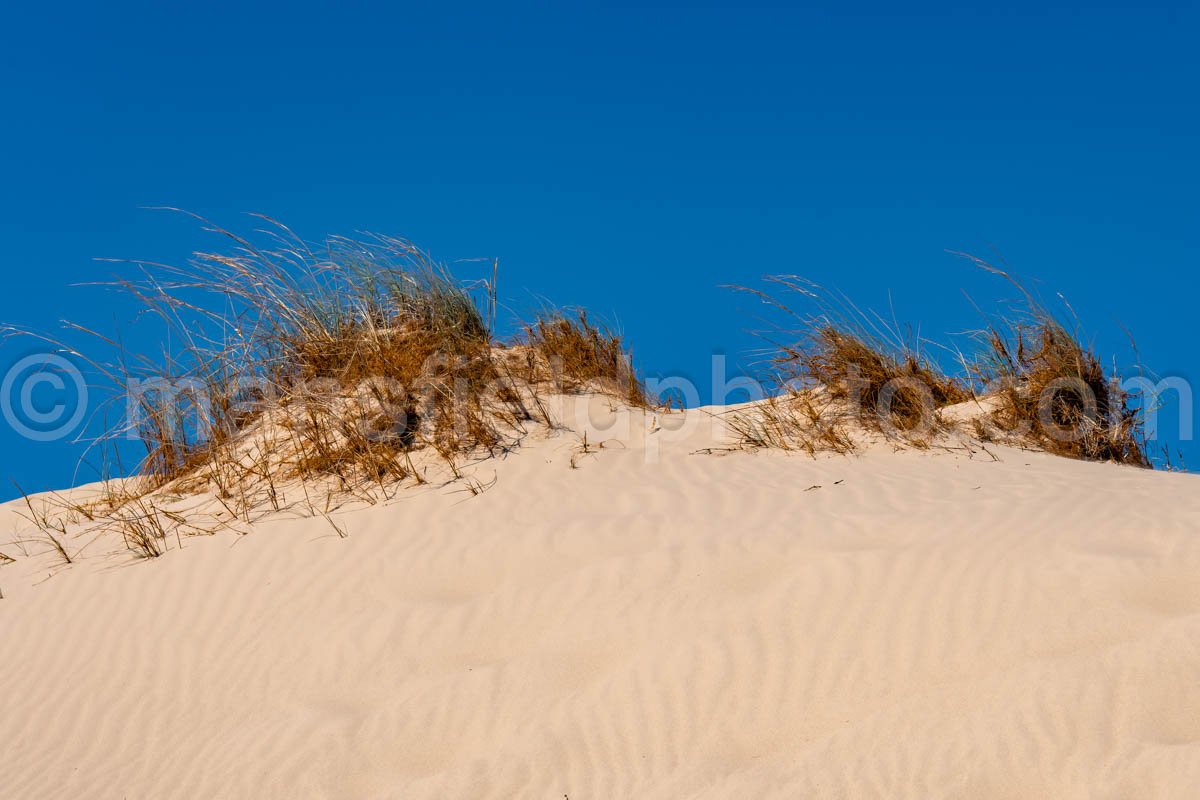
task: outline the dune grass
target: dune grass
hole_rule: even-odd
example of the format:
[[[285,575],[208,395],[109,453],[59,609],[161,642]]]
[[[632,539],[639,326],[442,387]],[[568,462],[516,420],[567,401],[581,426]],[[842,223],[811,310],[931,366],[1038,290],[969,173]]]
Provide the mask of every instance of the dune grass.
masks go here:
[[[972,259],[979,267],[1008,281],[1021,292],[1023,303],[1014,316],[992,319],[978,337],[983,345],[973,369],[982,392],[1000,401],[989,421],[1003,432],[1056,455],[1085,460],[1102,461],[1152,467],[1145,438],[1141,400],[1122,389],[1118,377],[1106,371],[1095,351],[1080,338],[1078,320],[1055,315],[1010,274],[978,259]]]
[[[815,451],[849,452],[854,449],[852,431],[858,428],[887,434],[913,442],[925,441],[941,424],[937,410],[972,398],[971,387],[966,380],[946,374],[927,352],[932,344],[894,322],[861,309],[846,298],[796,276],[772,276],[766,280],[787,296],[800,298],[815,309],[804,314],[768,292],[744,287],[731,287],[753,295],[785,315],[785,321],[764,335],[772,345],[766,361],[774,397],[747,415],[734,415],[733,430],[745,445],[756,447],[770,446]]]
[[[1122,390],[1116,375],[1108,373],[1092,349],[1081,341],[1077,328],[1056,315],[1007,273],[975,258],[975,265],[1008,281],[1021,292],[1022,302],[1014,316],[987,315],[985,329],[977,333],[971,353],[931,343],[877,314],[864,312],[847,299],[793,275],[768,278],[772,284],[817,306],[814,313],[802,315],[768,292],[740,287],[786,315],[787,322],[767,334],[774,347],[768,359],[777,392],[768,401],[731,419],[732,434],[743,447],[846,453],[858,447],[852,431],[860,429],[882,433],[892,440],[923,447],[949,429],[941,415],[942,409],[972,400],[987,401],[990,411],[972,416],[973,435],[985,441],[1001,440],[1072,458],[1150,467],[1139,399]],[[950,374],[926,355],[932,348],[950,354],[961,374]]]
[[[585,309],[572,312],[553,310],[544,313],[531,324],[525,326],[521,340],[528,352],[538,357],[530,365],[528,379],[536,384],[551,379],[567,391],[598,391],[613,395],[639,408],[651,405],[643,383],[632,370],[631,359],[619,335],[590,321]]]
[[[36,507],[30,496],[26,494],[19,488],[26,510],[18,513],[35,527],[37,534],[31,538],[17,540],[20,545],[36,544],[41,545],[48,553],[52,554],[60,565],[71,565],[74,561],[74,557],[68,548],[68,533],[69,519],[57,513],[55,505],[44,501]]]
[[[120,262],[137,272],[108,284],[135,297],[146,315],[159,321],[172,348],[156,354],[131,353],[116,339],[72,324],[67,326],[100,339],[113,354],[109,359],[84,358],[114,390],[113,403],[133,409],[125,423],[106,431],[106,441],[135,436],[146,449],[135,480],[111,483],[114,491],[97,503],[98,514],[117,524],[130,550],[148,559],[164,552],[171,521],[141,499],[149,492],[212,492],[236,519],[250,520],[249,508],[287,509],[298,489],[315,514],[329,511],[309,494],[305,483],[317,483],[312,493],[341,492],[369,501],[392,496],[401,481],[424,482],[432,464],[459,480],[462,460],[491,456],[517,446],[531,424],[554,424],[542,396],[551,392],[601,392],[641,406],[650,402],[619,336],[590,321],[586,312],[545,311],[507,340],[496,334],[496,277],[464,285],[420,248],[403,239],[371,234],[308,243],[274,220],[259,216],[265,228],[247,237],[201,221],[226,243],[224,249],[196,253],[186,266]]]
[[[495,456],[518,446],[532,425],[556,426],[544,398],[552,394],[599,392],[636,407],[653,407],[621,336],[578,310],[545,309],[507,339],[497,335],[496,277],[466,285],[407,240],[370,234],[309,244],[275,221],[260,216],[266,227],[249,238],[204,223],[227,244],[225,250],[197,253],[185,267],[131,262],[138,273],[110,284],[136,297],[145,313],[161,322],[174,348],[158,354],[131,353],[117,339],[72,325],[115,349],[111,360],[86,359],[115,390],[114,401],[134,411],[101,442],[133,435],[146,449],[135,479],[105,482],[101,495],[82,504],[53,497],[47,510],[26,504],[39,541],[64,564],[71,563],[69,527],[108,526],[139,558],[158,558],[185,524],[160,498],[208,492],[226,512],[212,517],[212,526],[252,522],[257,515],[292,511],[328,517],[338,494],[372,502],[393,497],[401,484],[431,481],[431,467],[475,496],[488,488],[461,473],[464,460]],[[1139,408],[1067,322],[1053,315],[1004,271],[976,263],[1020,287],[1025,305],[1015,317],[991,317],[968,354],[930,342],[897,323],[793,275],[770,278],[771,286],[816,307],[804,315],[768,292],[741,287],[786,316],[768,335],[772,397],[727,418],[739,446],[847,454],[857,450],[864,433],[923,448],[951,430],[942,410],[973,400],[990,400],[990,412],[972,419],[976,438],[1020,444],[1068,457],[1149,466]],[[932,354],[947,355],[959,372],[948,372]]]
[[[423,449],[437,453],[457,476],[456,458],[469,453],[494,454],[517,444],[537,395],[553,377],[556,389],[610,392],[643,404],[647,401],[619,338],[589,323],[587,315],[558,313],[536,320],[515,343],[500,341],[493,330],[496,308],[494,279],[472,288],[453,279],[443,266],[406,240],[375,235],[354,239],[331,237],[319,248],[312,248],[269,219],[270,250],[220,229],[235,244],[232,254],[200,253],[188,269],[167,271],[174,280],[126,285],[176,330],[185,315],[206,317],[228,335],[187,354],[185,375],[200,391],[206,409],[194,442],[180,436],[181,426],[171,417],[179,408],[146,394],[141,433],[149,454],[144,471],[162,484],[206,470],[215,483],[236,485],[248,476],[294,478],[333,476],[345,488],[418,476],[410,454]],[[259,444],[258,457],[248,459],[240,434],[270,428],[277,441]],[[513,370],[512,348],[525,354],[527,363],[540,366],[522,375]],[[197,292],[221,299],[222,304],[196,305],[187,295]],[[552,364],[553,376],[539,368]]]
[[[778,394],[767,397],[749,411],[730,415],[727,422],[732,433],[741,446],[756,449],[775,449],[805,452],[812,457],[824,451],[846,455],[855,451],[856,443],[852,434],[852,426],[846,416],[832,407],[832,402],[828,397],[810,389],[789,388]]]

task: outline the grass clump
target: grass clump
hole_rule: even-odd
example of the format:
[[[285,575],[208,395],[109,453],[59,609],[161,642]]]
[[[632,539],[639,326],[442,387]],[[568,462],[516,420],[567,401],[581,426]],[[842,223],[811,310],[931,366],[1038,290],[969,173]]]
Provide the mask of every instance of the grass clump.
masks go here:
[[[1133,395],[1123,390],[1115,375],[1108,374],[1094,351],[1008,273],[976,259],[978,266],[1009,281],[1022,292],[1024,304],[1015,318],[991,322],[979,337],[984,346],[973,370],[983,387],[980,393],[997,401],[989,421],[999,429],[1002,437],[1018,439],[1057,455],[1084,460],[1107,461],[1144,467],[1152,466],[1146,447],[1141,409]]]
[[[873,428],[888,427],[889,423],[902,431],[914,430],[926,423],[931,410],[966,401],[972,396],[963,382],[945,375],[913,347],[889,347],[879,340],[846,329],[823,319],[809,334],[805,345],[789,349],[777,363],[804,379],[815,382],[826,388],[833,399],[852,403],[862,410],[861,420]]]
[[[142,283],[123,283],[190,345],[171,365],[172,385],[192,387],[180,398],[140,392],[140,435],[149,453],[142,470],[161,484],[230,458],[229,448],[248,427],[267,418],[263,412],[282,409],[283,460],[274,467],[297,475],[332,474],[351,484],[385,469],[403,478],[407,471],[380,452],[428,445],[446,453],[495,448],[504,437],[484,408],[485,388],[502,378],[490,356],[491,334],[475,299],[422,251],[404,240],[376,235],[359,240],[333,237],[319,247],[310,247],[277,223],[269,233],[271,249],[219,229],[236,244],[233,254],[198,253],[186,269],[165,268]],[[199,341],[188,324],[197,322],[222,331]],[[197,294],[220,300],[208,303]]]
[[[761,448],[805,452],[811,457],[822,451],[848,455],[857,448],[844,416],[831,409],[829,399],[810,389],[789,389],[782,394],[769,397],[757,404],[752,412],[732,414],[727,423],[740,445],[757,449]]]
[[[523,382],[495,334],[495,278],[469,286],[455,281],[443,267],[407,240],[375,235],[352,239],[334,236],[318,247],[308,245],[276,222],[263,218],[269,225],[266,246],[221,229],[213,229],[234,243],[232,253],[198,253],[186,269],[160,268],[145,281],[123,283],[191,346],[174,364],[196,396],[165,398],[142,392],[139,434],[149,450],[143,470],[159,485],[198,474],[225,488],[250,476],[291,478],[332,477],[343,488],[394,481],[418,474],[409,454],[423,449],[438,454],[457,476],[456,458],[472,452],[491,454],[516,445],[545,376],[538,372]],[[606,391],[642,403],[645,396],[617,337],[595,326],[582,313],[544,317],[525,329],[524,346],[536,362],[560,364],[566,390]],[[223,332],[200,343],[190,332],[188,322],[197,319]],[[254,458],[248,458],[245,433],[269,430],[275,440],[257,443]],[[178,418],[185,411],[195,419],[190,428]]]
[[[777,446],[782,440],[800,444],[799,450],[847,452],[854,448],[848,431],[854,426],[918,442],[941,426],[938,409],[970,399],[971,391],[966,381],[946,375],[925,353],[927,342],[880,317],[862,311],[842,296],[830,294],[815,284],[795,276],[777,276],[767,280],[817,305],[816,313],[804,315],[764,292],[737,286],[787,314],[788,322],[766,335],[775,347],[768,357],[771,383],[777,388],[776,397],[749,412],[759,418],[735,417],[734,428],[742,443],[752,446]]]
[[[222,250],[197,252],[184,267],[132,262],[140,274],[109,284],[134,296],[145,315],[160,322],[173,348],[162,354],[130,353],[115,339],[72,325],[117,349],[112,360],[88,359],[72,348],[62,348],[87,361],[112,388],[118,413],[131,406],[133,413],[106,432],[107,441],[135,437],[146,447],[138,481],[121,481],[121,493],[99,514],[117,523],[131,551],[154,558],[165,549],[166,524],[159,508],[138,504],[149,493],[211,492],[236,520],[250,521],[250,508],[288,509],[287,493],[302,493],[312,513],[329,513],[328,492],[347,493],[370,502],[391,496],[400,480],[423,482],[431,468],[458,480],[463,459],[492,456],[518,445],[530,422],[553,423],[539,395],[551,391],[601,391],[644,406],[648,402],[619,337],[590,322],[586,313],[546,313],[506,343],[496,333],[496,277],[464,285],[425,252],[404,239],[370,234],[309,244],[275,221],[259,216],[266,228],[246,237],[203,222],[227,244]]]
[[[17,486],[27,512],[17,512],[35,527],[39,534],[30,539],[20,540],[21,544],[38,544],[44,546],[45,550],[53,555],[62,566],[74,564],[74,557],[68,549],[68,523],[53,511],[50,505],[43,502],[39,507],[35,507],[32,498]]]
[[[925,446],[949,429],[940,410],[974,399],[985,409],[969,419],[968,430],[978,439],[1035,447],[1060,456],[1149,467],[1141,406],[1074,331],[1006,273],[974,258],[978,267],[1007,279],[1022,292],[1023,302],[1015,319],[992,317],[978,337],[973,358],[946,347],[962,366],[962,375],[949,375],[924,354],[930,344],[875,314],[862,312],[845,298],[827,293],[808,281],[789,275],[768,280],[817,304],[818,313],[804,317],[764,292],[747,290],[798,323],[776,329],[769,363],[779,390],[774,397],[733,418],[731,426],[738,442],[744,446],[846,453],[856,448],[851,431],[864,428],[910,445]]]
[[[590,322],[586,310],[571,312],[553,311],[545,313],[524,329],[522,342],[528,349],[528,376],[535,382],[549,380],[569,391],[597,391],[614,395],[635,406],[644,407],[651,405],[643,384],[637,377],[621,337],[608,329]]]
[[[127,549],[140,558],[147,559],[158,558],[165,554],[167,549],[168,527],[171,521],[167,515],[152,502],[139,499],[128,504],[114,514],[111,521],[120,533]]]

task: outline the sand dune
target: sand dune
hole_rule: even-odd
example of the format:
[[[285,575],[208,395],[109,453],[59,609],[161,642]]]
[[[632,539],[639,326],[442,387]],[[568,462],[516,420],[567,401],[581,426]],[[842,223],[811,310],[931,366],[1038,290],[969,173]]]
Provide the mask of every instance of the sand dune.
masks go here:
[[[591,422],[590,442],[612,439],[618,417],[632,430],[593,454],[577,455],[579,431],[531,437],[515,454],[473,467],[490,489],[475,497],[456,484],[405,489],[394,502],[336,514],[349,537],[339,539],[324,520],[280,518],[258,524],[251,536],[190,537],[160,559],[137,562],[114,542],[92,541],[70,568],[52,570],[48,556],[22,557],[7,541],[25,526],[10,504],[0,511],[0,551],[18,558],[0,569],[0,693],[0,798],[797,798],[1118,798],[1191,797],[1200,785],[1200,495],[1195,477],[1072,461],[998,446],[993,454],[872,448],[854,457],[698,452],[714,444],[706,423],[685,436],[640,412],[600,413]]]

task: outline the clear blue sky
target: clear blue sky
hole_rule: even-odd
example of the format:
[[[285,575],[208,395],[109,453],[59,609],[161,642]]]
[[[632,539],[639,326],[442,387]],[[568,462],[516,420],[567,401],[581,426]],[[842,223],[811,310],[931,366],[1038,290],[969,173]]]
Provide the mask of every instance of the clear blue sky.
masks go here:
[[[934,337],[976,324],[960,288],[982,301],[1009,293],[944,251],[1000,252],[1018,272],[1068,296],[1102,350],[1130,361],[1118,320],[1136,334],[1145,364],[1162,374],[1199,378],[1195,323],[1200,211],[1200,14],[1193,3],[1082,5],[1017,4],[734,6],[536,4],[485,8],[440,3],[383,5],[107,4],[83,6],[8,4],[0,21],[3,179],[0,185],[0,321],[52,329],[63,316],[113,331],[130,309],[98,289],[68,287],[112,272],[94,256],[132,257],[179,262],[204,242],[192,223],[142,206],[178,205],[235,227],[246,210],[271,214],[310,238],[365,229],[410,237],[444,259],[500,257],[502,297],[520,309],[535,295],[589,307],[619,322],[645,371],[706,377],[713,352],[746,365],[753,305],[719,285],[752,282],[764,273],[795,272],[844,290],[865,306],[887,306]],[[0,425],[0,472],[34,490],[71,483],[79,445],[28,442]],[[0,350],[6,366],[31,348],[11,341]],[[1200,449],[1184,444],[1194,468]]]

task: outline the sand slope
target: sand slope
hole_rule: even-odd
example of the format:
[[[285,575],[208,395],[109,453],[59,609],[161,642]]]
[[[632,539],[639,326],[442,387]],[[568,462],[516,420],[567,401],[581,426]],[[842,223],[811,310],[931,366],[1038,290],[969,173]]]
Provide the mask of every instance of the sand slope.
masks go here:
[[[0,798],[744,798],[748,797],[1077,798],[1192,797],[1200,785],[1200,491],[1196,477],[1073,462],[1000,447],[988,457],[875,449],[855,458],[696,453],[709,434],[702,428],[683,439],[668,430],[630,436],[570,465],[576,434],[531,439],[518,453],[476,468],[494,487],[476,498],[451,486],[406,490],[396,502],[340,515],[350,537],[339,540],[322,519],[262,523],[252,536],[195,538],[153,562],[136,562],[92,544],[85,559],[47,579],[47,560],[31,557],[0,568]],[[20,520],[0,509],[0,553]],[[634,414],[637,432],[653,423]]]

